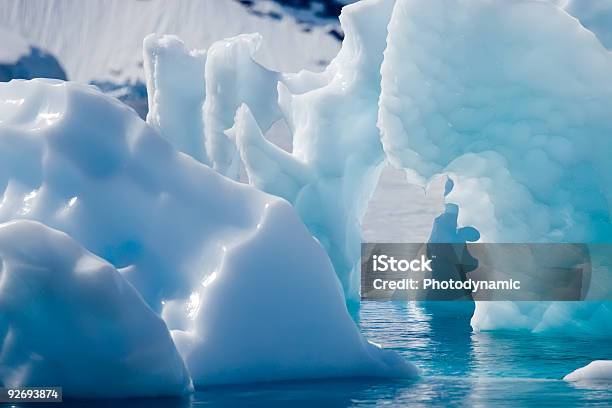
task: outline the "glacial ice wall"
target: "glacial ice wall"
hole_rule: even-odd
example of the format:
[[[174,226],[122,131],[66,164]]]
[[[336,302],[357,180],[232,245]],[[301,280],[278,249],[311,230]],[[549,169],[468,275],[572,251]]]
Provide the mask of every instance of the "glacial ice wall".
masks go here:
[[[0,333],[0,383],[8,387],[25,385],[36,386],[62,385],[64,397],[96,396],[102,398],[140,396],[170,396],[185,395],[192,390],[191,379],[162,319],[149,308],[134,288],[110,264],[88,252],[67,235],[36,222],[19,220],[0,225],[0,320],[8,324]]]
[[[593,34],[559,8],[548,2],[515,1],[453,0],[430,2],[415,0],[397,0],[391,20],[383,64],[379,120],[385,152],[394,165],[406,169],[414,181],[424,183],[439,172],[449,175],[455,184],[445,201],[458,205],[458,224],[476,226],[483,242],[609,242],[612,237],[612,170],[609,158],[612,148],[610,107],[612,100],[612,57]],[[472,326],[479,330],[520,329],[535,331],[570,331],[574,328],[607,335],[611,310],[608,303],[508,303],[486,302],[477,304]],[[610,281],[609,265],[603,265],[593,277],[593,288],[610,288],[600,283]]]
[[[185,154],[178,153],[153,127],[143,122],[133,110],[89,86],[53,80],[32,80],[0,84],[0,223],[20,219],[35,220],[68,234],[83,247],[112,264],[135,289],[152,310],[162,316],[196,385],[339,376],[413,377],[417,370],[398,355],[369,343],[360,334],[345,306],[342,290],[324,250],[316,242],[287,202],[226,178]],[[17,326],[37,321],[25,308],[23,313],[0,317],[0,321]],[[78,302],[58,295],[58,301],[70,303],[77,318],[87,318]],[[1,373],[14,368],[14,361],[2,361]],[[114,355],[102,347],[94,351],[111,360]],[[10,248],[17,246],[28,256],[28,248],[17,239]],[[91,295],[91,302],[104,302],[106,297]],[[121,340],[137,341],[129,330]],[[67,236],[58,242],[68,245],[76,246]],[[58,379],[65,374],[59,366],[53,373]],[[19,384],[28,386],[27,377]]]

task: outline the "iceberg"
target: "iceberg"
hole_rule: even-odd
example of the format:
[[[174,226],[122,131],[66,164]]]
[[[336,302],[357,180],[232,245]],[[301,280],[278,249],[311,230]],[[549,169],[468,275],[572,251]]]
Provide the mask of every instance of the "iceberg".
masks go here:
[[[342,47],[338,55],[323,72],[302,71],[296,74],[274,72],[260,65],[254,58],[262,39],[259,34],[246,34],[215,42],[206,52],[206,60],[197,62],[198,70],[184,69],[182,60],[192,60],[195,51],[187,51],[180,39],[173,38],[174,52],[164,55],[157,50],[167,48],[168,37],[150,36],[145,41],[145,67],[153,66],[166,67],[166,74],[182,73],[166,80],[160,68],[146,68],[147,84],[152,111],[147,121],[160,128],[163,135],[182,151],[208,164],[218,172],[230,178],[244,180],[245,170],[250,184],[265,192],[284,198],[294,206],[302,220],[326,250],[341,281],[347,301],[355,306],[359,300],[359,262],[362,220],[381,173],[385,159],[377,126],[380,73],[386,34],[380,27],[386,27],[394,4],[394,0],[370,0],[344,7],[340,19],[345,35]],[[266,138],[266,131],[276,122],[283,119],[289,128],[293,144],[290,154]],[[173,85],[177,77],[199,90],[204,84],[205,92],[198,91],[198,99],[174,98],[184,85]],[[180,118],[179,124],[195,124],[187,130],[171,125],[165,117]],[[162,113],[160,106],[171,106],[170,112]],[[173,142],[178,138],[193,140],[185,143]],[[195,106],[203,101],[201,114]],[[156,84],[167,84],[166,91]],[[204,64],[204,80],[200,73]],[[199,146],[195,149],[181,147]]]
[[[282,116],[277,101],[277,85],[279,74],[265,68],[253,59],[262,39],[259,34],[245,34],[215,42],[208,50],[189,50],[177,36],[151,34],[144,39],[144,57],[150,110],[146,122],[156,127],[164,137],[172,143],[174,147],[208,165],[224,176],[239,180],[245,173],[233,139],[227,132],[233,125],[235,113],[241,104],[246,103],[253,107],[259,126],[266,130]]]
[[[278,86],[278,102],[293,135],[293,148],[291,153],[287,153],[266,139],[250,112],[254,107],[243,107],[236,115],[235,126],[230,133],[234,135],[251,184],[264,191],[282,197],[291,202],[311,232],[325,248],[342,283],[347,301],[353,305],[359,302],[359,283],[361,222],[377,183],[384,164],[384,156],[376,123],[380,90],[380,68],[386,43],[384,30],[390,17],[394,2],[390,0],[373,0],[344,6],[340,19],[345,36],[340,53],[321,74],[305,71],[295,74],[284,74]]]
[[[381,69],[382,75],[379,118],[382,142],[387,156],[394,166],[405,169],[413,181],[422,184],[439,174],[446,174],[455,184],[446,197],[446,203],[456,206],[458,224],[475,226],[482,242],[554,242],[601,243],[612,239],[612,172],[608,155],[612,150],[612,122],[607,108],[612,101],[612,56],[593,34],[563,10],[549,2],[516,1],[452,0],[441,2],[398,0],[389,23],[387,44]],[[606,293],[590,293],[585,297],[592,302],[564,303],[522,303],[478,302],[471,325],[477,330],[520,329],[536,332],[571,332],[578,326],[581,332],[609,335],[610,304],[596,300],[609,298],[610,265],[602,264],[592,276],[592,290]]]
[[[563,379],[567,381],[578,382],[603,381],[607,382],[612,381],[612,361],[606,360],[598,360],[590,363],[586,366],[578,369],[565,376]]]
[[[344,303],[342,288],[324,251],[286,201],[226,178],[186,154],[179,153],[151,126],[141,120],[133,109],[99,92],[95,87],[54,80],[31,80],[0,84],[0,223],[18,219],[35,220],[67,234],[97,256],[109,262],[138,292],[144,302],[165,321],[196,386],[254,381],[349,376],[414,377],[417,369],[396,353],[366,342],[353,322]],[[10,363],[2,363],[2,370],[11,369]]]
[[[351,305],[359,300],[359,262],[360,224],[386,159],[406,172],[412,181],[424,186],[440,174],[448,176],[445,210],[435,221],[430,240],[434,242],[606,242],[612,234],[609,212],[612,181],[604,152],[612,149],[607,135],[612,127],[605,109],[612,95],[609,78],[610,56],[595,36],[558,6],[569,8],[570,3],[476,1],[472,3],[456,0],[432,5],[416,0],[372,0],[345,7],[340,20],[346,36],[339,54],[323,72],[276,73],[261,66],[253,59],[261,38],[257,35],[243,35],[212,44],[204,64],[206,94],[201,118],[194,112],[189,119],[199,131],[188,133],[204,141],[211,167],[232,178],[241,179],[242,164],[252,186],[288,200],[327,252]],[[475,330],[520,329],[540,332],[576,329],[607,334],[606,326],[598,323],[610,311],[610,305],[597,300],[608,296],[600,289],[612,280],[606,264],[597,267],[592,279],[594,291],[583,304],[478,304],[472,323]],[[268,140],[265,132],[281,116],[292,133],[293,147],[289,153]],[[559,37],[564,39],[563,46],[549,47]],[[578,58],[570,57],[572,49],[580,49]],[[164,64],[173,65],[175,60],[166,57]]]
[[[386,26],[394,4],[393,0],[372,0],[344,7],[340,20],[346,37],[338,55],[323,72],[302,71],[295,74],[274,72],[255,62],[255,54],[262,40],[259,34],[246,34],[215,42],[206,52],[205,62],[199,61],[200,70],[193,74],[188,69],[183,80],[200,90],[203,83],[206,91],[199,93],[198,103],[204,98],[202,115],[198,117],[189,100],[181,96],[178,101],[174,96],[183,85],[172,86],[173,79],[162,79],[161,69],[147,68],[147,82],[153,113],[148,116],[148,122],[159,127],[163,135],[185,153],[201,158],[201,149],[180,148],[188,143],[174,143],[178,137],[193,139],[192,146],[204,141],[205,163],[227,177],[243,180],[248,177],[250,184],[265,192],[284,198],[292,204],[310,231],[325,248],[342,283],[347,301],[355,306],[359,300],[359,263],[362,220],[384,164],[384,155],[376,123],[380,90],[380,71],[386,34],[379,29]],[[145,41],[145,60],[148,66],[165,66],[168,74],[181,70],[182,61],[193,59],[194,51],[187,51],[182,43],[174,37],[176,57],[169,53],[164,56],[156,50],[166,48],[167,37],[148,37]],[[287,123],[293,142],[292,151],[288,153],[266,138],[265,133],[276,122],[283,119]],[[162,104],[182,113],[167,112],[169,118],[182,118],[177,122],[195,131],[181,132],[181,128],[171,126],[161,111]],[[158,83],[167,83],[167,93],[159,87]],[[204,80],[200,79],[202,63],[204,67]]]
[[[417,376],[417,370],[395,352],[383,349],[365,340],[347,312],[341,288],[326,257],[311,257],[321,248],[315,240],[290,240],[282,245],[276,237],[290,237],[298,231],[305,236],[309,233],[290,208],[285,205],[280,208],[270,208],[263,217],[258,232],[258,239],[248,239],[232,250],[228,250],[228,259],[223,266],[223,271],[210,275],[190,297],[187,330],[174,330],[173,335],[179,350],[189,363],[189,368],[197,387],[217,384],[341,377],[386,377],[411,378]],[[269,246],[271,242],[277,242],[273,251]]]
[[[62,385],[64,396],[79,397],[182,396],[193,390],[190,377],[163,320],[150,309],[137,292],[112,265],[89,252],[67,235],[34,221],[18,220],[0,225],[0,320],[7,323],[4,331],[0,331],[0,383],[7,387],[26,385],[33,386]]]

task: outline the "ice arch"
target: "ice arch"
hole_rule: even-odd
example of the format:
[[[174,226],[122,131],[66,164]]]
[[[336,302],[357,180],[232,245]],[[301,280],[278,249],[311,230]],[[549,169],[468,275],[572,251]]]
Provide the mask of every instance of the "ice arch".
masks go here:
[[[609,156],[612,151],[612,117],[609,112],[612,99],[612,57],[595,36],[562,10],[549,2],[472,0],[449,0],[434,2],[415,0],[397,0],[391,17],[383,63],[379,120],[385,152],[395,165],[407,169],[415,181],[422,183],[438,173],[449,174],[456,184],[446,200],[459,206],[458,224],[477,226],[483,242],[611,242],[612,168]],[[600,302],[573,304],[540,303],[520,304],[490,302],[477,304],[472,324],[475,329],[521,329],[533,331],[588,330],[609,334],[609,326],[604,323],[612,314],[609,304]],[[594,277],[600,283],[609,282],[609,271],[604,264]]]

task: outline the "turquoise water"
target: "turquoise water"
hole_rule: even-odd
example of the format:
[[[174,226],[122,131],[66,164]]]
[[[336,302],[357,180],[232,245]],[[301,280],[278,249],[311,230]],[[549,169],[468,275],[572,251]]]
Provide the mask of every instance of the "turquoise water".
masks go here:
[[[472,307],[468,302],[442,302],[426,305],[401,302],[363,302],[358,317],[363,332],[370,340],[398,351],[422,370],[422,378],[416,381],[334,380],[276,383],[213,388],[198,392],[188,400],[140,400],[71,402],[63,406],[110,407],[207,407],[218,406],[241,407],[363,407],[409,405],[414,406],[521,406],[556,407],[587,405],[612,407],[612,386],[603,384],[576,386],[561,380],[564,375],[596,359],[612,359],[612,343],[608,340],[567,337],[563,338],[505,333],[472,333],[469,324]]]

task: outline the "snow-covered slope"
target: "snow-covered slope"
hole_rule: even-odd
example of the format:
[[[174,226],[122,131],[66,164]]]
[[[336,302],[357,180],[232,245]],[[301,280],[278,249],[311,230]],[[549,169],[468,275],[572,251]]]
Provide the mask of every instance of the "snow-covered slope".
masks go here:
[[[4,82],[15,79],[49,78],[66,79],[66,75],[61,65],[55,57],[37,47],[32,46],[22,37],[0,26],[0,82]]]
[[[14,64],[22,57],[28,54],[30,47],[26,40],[15,34],[1,27],[0,28],[0,37],[2,40],[2,44],[0,47],[0,64]]]
[[[319,69],[335,56],[340,46],[339,41],[328,33],[331,27],[337,27],[337,22],[330,21],[329,25],[311,25],[307,28],[275,3],[266,4],[267,10],[276,10],[281,18],[268,18],[254,13],[234,0],[185,0],[177,1],[155,0],[142,1],[132,0],[48,0],[43,2],[17,1],[0,1],[0,25],[56,55],[65,67],[69,78],[80,82],[107,81],[118,83],[144,81],[142,62],[142,41],[145,36],[153,32],[178,35],[194,48],[207,49],[214,41],[244,33],[259,32],[265,40],[257,54],[259,61],[272,68],[285,71],[294,71],[304,68]]]

